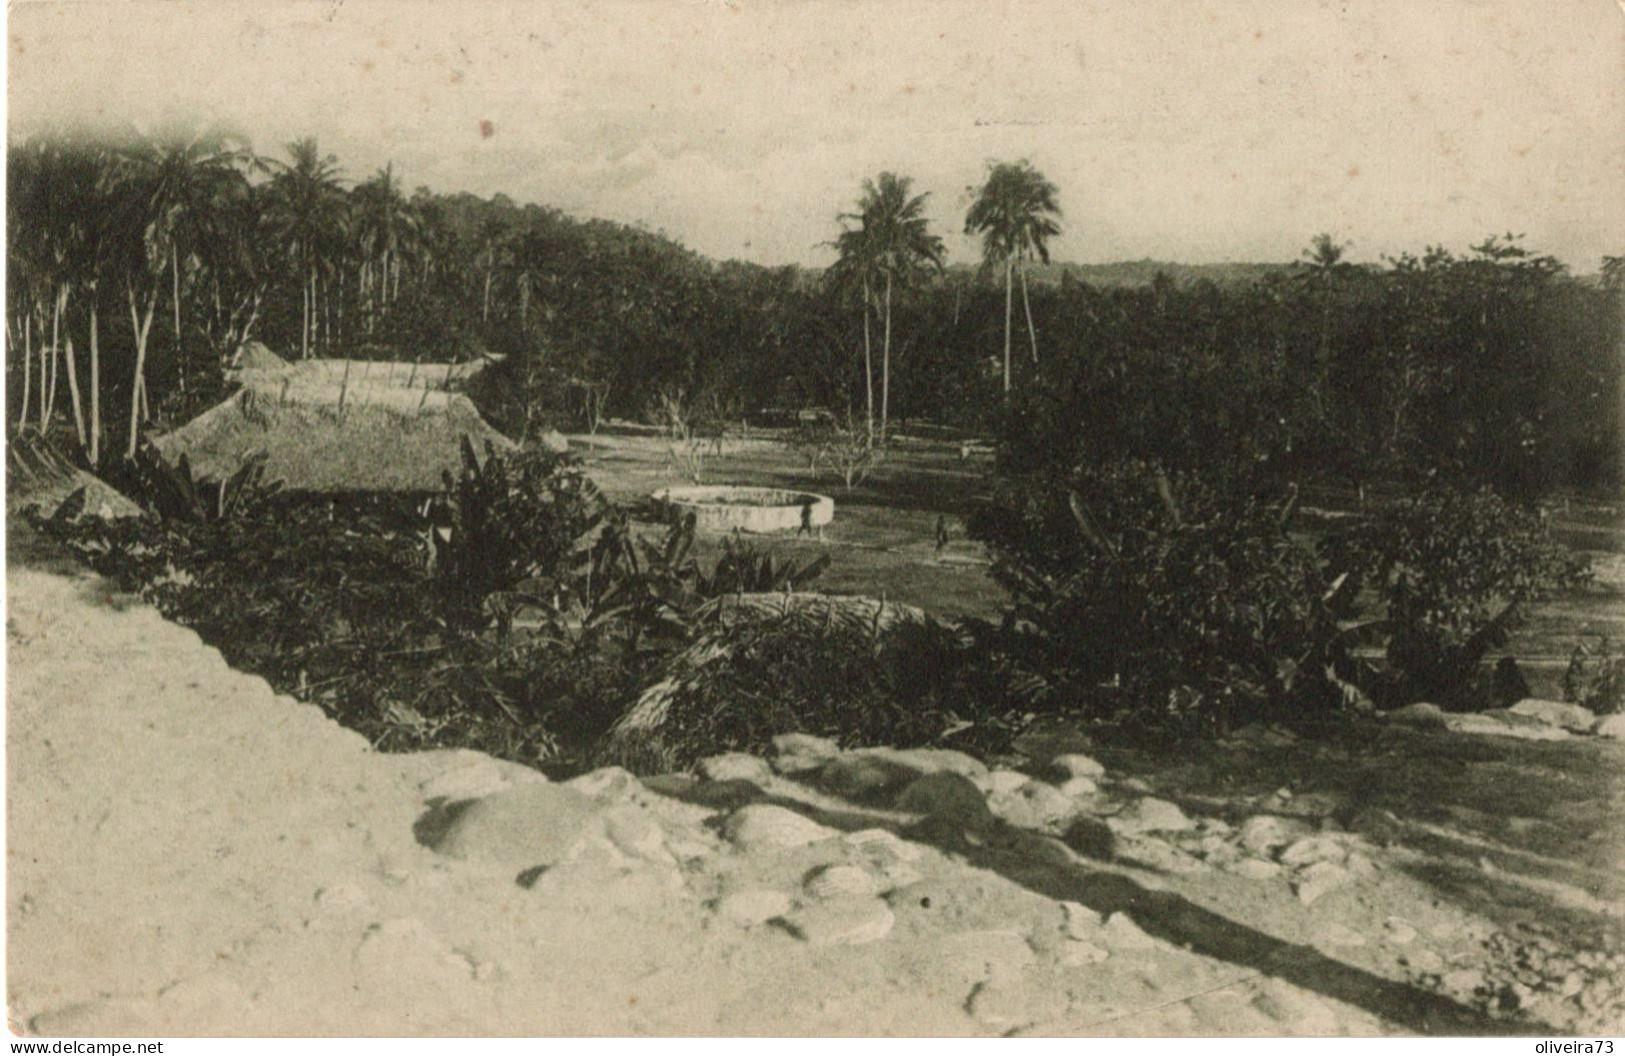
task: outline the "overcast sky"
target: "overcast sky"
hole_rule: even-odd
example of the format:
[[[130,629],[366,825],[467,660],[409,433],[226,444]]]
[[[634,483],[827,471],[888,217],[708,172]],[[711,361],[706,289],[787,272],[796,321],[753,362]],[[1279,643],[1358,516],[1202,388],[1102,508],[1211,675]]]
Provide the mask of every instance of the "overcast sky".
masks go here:
[[[1618,0],[857,0],[799,3],[734,0],[383,3],[376,0],[152,2],[17,0],[9,13],[9,130],[13,139],[51,121],[195,114],[236,124],[267,154],[298,136],[315,135],[354,180],[392,160],[408,186],[509,196],[660,229],[707,254],[770,263],[826,263],[837,214],[853,204],[864,178],[888,169],[913,177],[955,259],[973,259],[974,245],[960,234],[968,193],[991,159],[1029,158],[1061,188],[1065,233],[1052,247],[1058,259],[1093,262],[1149,257],[1187,262],[1294,259],[1320,230],[1352,243],[1355,260],[1440,243],[1459,250],[1493,232],[1527,232],[1529,244],[1591,272],[1602,255],[1625,253],[1625,14]]]

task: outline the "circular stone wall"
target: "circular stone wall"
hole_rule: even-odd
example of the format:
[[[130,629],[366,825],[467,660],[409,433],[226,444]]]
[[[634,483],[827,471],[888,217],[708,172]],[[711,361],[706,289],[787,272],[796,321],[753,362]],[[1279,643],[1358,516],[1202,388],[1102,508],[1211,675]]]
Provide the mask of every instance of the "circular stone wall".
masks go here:
[[[835,504],[831,498],[817,494],[769,488],[734,486],[696,486],[663,489],[654,493],[653,498],[660,505],[681,515],[694,514],[697,529],[722,532],[741,531],[760,533],[800,529],[803,506],[811,502],[811,526],[819,527],[832,522]]]

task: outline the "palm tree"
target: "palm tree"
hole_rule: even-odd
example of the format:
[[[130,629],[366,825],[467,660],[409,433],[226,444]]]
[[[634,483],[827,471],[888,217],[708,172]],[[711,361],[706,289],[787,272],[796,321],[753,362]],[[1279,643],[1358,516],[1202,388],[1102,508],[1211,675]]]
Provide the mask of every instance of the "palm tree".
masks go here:
[[[889,368],[892,331],[892,304],[894,287],[907,285],[925,271],[943,267],[944,248],[941,238],[930,233],[923,212],[928,193],[910,197],[911,179],[885,171],[874,181],[866,181],[858,218],[872,243],[875,265],[884,283],[883,308],[884,318],[881,401],[881,435],[885,437],[889,418]]]
[[[292,164],[279,163],[273,181],[272,221],[284,254],[297,269],[303,288],[302,359],[311,357],[310,341],[316,316],[319,272],[331,261],[336,235],[347,229],[348,220],[335,157],[321,154],[315,138],[306,138],[287,145]]]
[[[1012,274],[1019,271],[1033,356],[1037,361],[1037,344],[1027,292],[1024,262],[1034,257],[1049,263],[1047,240],[1061,231],[1056,219],[1061,215],[1057,188],[1027,161],[991,163],[986,181],[980,189],[970,189],[975,198],[966,218],[965,233],[981,235],[985,266],[1004,265],[1006,296],[1003,391],[1008,395],[1011,383]]]
[[[942,239],[930,233],[923,212],[928,194],[911,195],[912,179],[884,171],[875,180],[866,180],[856,213],[845,214],[839,219],[858,225],[843,231],[835,244],[842,257],[839,267],[849,272],[862,288],[864,300],[865,348],[870,437],[874,437],[872,363],[869,311],[877,299],[883,322],[880,418],[880,436],[885,437],[889,419],[889,387],[893,297],[897,287],[905,287],[925,271],[942,268],[944,252]]]
[[[369,329],[374,315],[387,315],[390,304],[398,297],[402,258],[414,249],[419,226],[415,213],[402,193],[400,180],[394,175],[392,163],[377,172],[373,178],[355,189],[352,199],[355,205],[356,240],[361,252],[361,295],[369,306]]]
[[[136,193],[138,207],[146,225],[147,251],[152,263],[169,270],[176,360],[185,387],[182,314],[182,286],[185,274],[197,271],[210,247],[217,244],[229,205],[247,194],[245,167],[253,162],[245,139],[220,127],[195,130],[178,127],[164,130],[152,138],[141,137],[122,155],[129,189]]]

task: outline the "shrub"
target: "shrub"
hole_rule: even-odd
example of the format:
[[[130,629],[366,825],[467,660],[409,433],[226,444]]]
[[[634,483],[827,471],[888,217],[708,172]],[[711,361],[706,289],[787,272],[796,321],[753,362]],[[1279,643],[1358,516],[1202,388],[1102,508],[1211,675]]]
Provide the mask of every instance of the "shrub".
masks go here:
[[[602,760],[648,755],[687,766],[705,755],[726,751],[765,752],[777,733],[805,732],[833,738],[844,744],[926,745],[975,732],[982,744],[1006,748],[1016,703],[980,675],[994,670],[961,632],[921,616],[902,615],[889,622],[835,599],[816,599],[812,605],[734,605],[722,599],[697,615],[701,629],[692,646],[660,667],[657,678],[600,751]]]
[[[432,541],[434,577],[444,599],[448,618],[462,625],[480,628],[502,613],[487,603],[521,590],[530,595],[547,595],[589,559],[587,548],[604,522],[609,503],[571,457],[538,450],[499,455],[488,442],[483,464],[466,437],[462,440],[462,465],[458,476],[444,475],[445,494],[430,508],[435,527]]]
[[[993,576],[1013,594],[1012,623],[1031,628],[1053,687],[1052,706],[1079,706],[1098,717],[1185,730],[1213,730],[1291,708],[1330,706],[1343,699],[1326,669],[1337,660],[1338,630],[1326,603],[1322,574],[1314,555],[1287,534],[1295,504],[1214,487],[1191,475],[1171,475],[1151,463],[1121,462],[1100,470],[1079,472],[1068,490],[1041,477],[1004,481],[993,507],[972,518],[971,533],[989,543],[994,555]]]
[[[1625,710],[1625,647],[1612,647],[1609,638],[1603,637],[1594,649],[1583,642],[1576,645],[1563,678],[1564,700],[1583,705],[1598,714],[1617,714]]]
[[[1523,606],[1581,582],[1589,575],[1586,562],[1552,540],[1538,514],[1504,500],[1488,489],[1469,492],[1438,489],[1387,506],[1321,542],[1331,574],[1346,577],[1341,592],[1343,615],[1352,613],[1361,588],[1374,595],[1381,618],[1367,629],[1384,647],[1385,667],[1368,675],[1369,691],[1380,704],[1397,705],[1423,699],[1466,709],[1489,703],[1479,667],[1488,650],[1503,646],[1523,617]]]

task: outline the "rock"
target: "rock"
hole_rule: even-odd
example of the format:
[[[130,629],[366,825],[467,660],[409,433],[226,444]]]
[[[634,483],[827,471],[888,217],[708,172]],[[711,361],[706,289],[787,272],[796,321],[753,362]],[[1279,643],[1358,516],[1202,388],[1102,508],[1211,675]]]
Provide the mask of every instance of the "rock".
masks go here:
[[[1367,944],[1365,936],[1345,925],[1335,922],[1329,922],[1316,929],[1313,940],[1316,945],[1337,948],[1361,947]]]
[[[884,939],[895,923],[894,915],[884,902],[873,898],[845,898],[822,901],[798,909],[780,918],[796,936],[814,946],[850,946],[863,945]]]
[[[918,845],[904,840],[889,830],[877,828],[872,828],[847,833],[841,836],[842,842],[873,858],[883,861],[911,862],[918,860],[922,850]]]
[[[819,770],[818,779],[820,786],[828,792],[856,802],[876,804],[894,796],[919,776],[915,769],[875,755],[847,754],[832,759]]]
[[[715,904],[715,910],[718,916],[741,927],[753,927],[791,912],[791,899],[783,892],[766,888],[753,888],[731,893],[718,899]]]
[[[1389,722],[1426,729],[1444,729],[1446,713],[1438,706],[1432,703],[1418,702],[1386,712],[1384,716]]]
[[[1590,733],[1598,718],[1590,709],[1577,704],[1529,697],[1515,703],[1508,709],[1511,713],[1528,717],[1578,733]]]
[[[1158,941],[1145,932],[1125,913],[1115,912],[1107,918],[1101,930],[1101,935],[1110,949],[1123,950],[1141,950],[1154,948]]]
[[[713,782],[746,781],[759,784],[767,781],[771,776],[772,772],[766,761],[745,753],[730,752],[702,759],[696,769],[706,779]]]
[[[1360,879],[1372,879],[1380,869],[1372,859],[1363,854],[1351,851],[1342,865],[1354,876]]]
[[[841,864],[818,867],[804,879],[804,889],[815,898],[824,899],[873,896],[880,892],[881,885],[868,871],[858,866]]]
[[[418,788],[425,801],[441,800],[451,802],[481,798],[515,784],[532,783],[546,783],[547,779],[543,774],[530,768],[493,759],[485,759],[452,768],[422,783]]]
[[[1384,924],[1384,930],[1388,940],[1397,945],[1407,945],[1417,938],[1417,931],[1409,922],[1397,917],[1389,917]]]
[[[1330,862],[1341,865],[1349,857],[1345,847],[1335,839],[1321,835],[1315,835],[1298,840],[1286,847],[1278,856],[1281,863],[1291,867],[1303,866],[1317,862]]]
[[[1625,713],[1607,715],[1599,718],[1593,727],[1591,732],[1598,736],[1619,740],[1625,740]]]
[[[988,773],[980,783],[988,795],[1002,795],[1012,793],[1020,789],[1032,780],[1029,775],[1014,770],[998,769]]]
[[[970,779],[958,774],[943,772],[921,776],[904,789],[893,805],[898,811],[951,821],[968,827],[984,825],[991,821],[993,816],[981,791]]]
[[[1168,874],[1185,875],[1210,872],[1212,867],[1195,857],[1169,844],[1164,839],[1144,834],[1120,835],[1116,845],[1115,860]]]
[[[1318,822],[1341,809],[1344,801],[1340,796],[1327,792],[1310,792],[1293,795],[1277,801],[1272,808],[1274,812],[1282,816],[1306,819]]]
[[[838,832],[790,810],[772,804],[753,804],[735,811],[723,825],[724,835],[742,850],[794,848],[838,836]]]
[[[602,802],[620,802],[643,790],[643,786],[637,777],[622,767],[611,766],[590,771],[563,783],[563,786]]]
[[[1400,842],[1405,830],[1404,823],[1391,811],[1375,808],[1368,808],[1359,812],[1347,821],[1347,827],[1350,831],[1379,846],[1387,846]]]
[[[1256,855],[1267,855],[1313,833],[1313,828],[1302,820],[1274,815],[1264,814],[1250,817],[1242,824],[1238,838],[1241,846]]]
[[[859,754],[883,759],[908,768],[919,774],[927,774],[943,772],[953,773],[973,779],[988,774],[988,767],[978,759],[965,753],[950,749],[928,748],[903,749],[883,748],[862,749]]]
[[[539,433],[536,438],[537,443],[546,450],[555,454],[565,454],[569,452],[570,446],[568,439],[561,433],[552,429],[546,429]]]
[[[1481,989],[1487,985],[1483,972],[1473,969],[1458,969],[1443,974],[1440,981],[1441,986],[1446,992],[1468,997],[1475,995]]]
[[[833,740],[802,733],[789,733],[775,736],[772,742],[778,756],[794,756],[825,761],[840,754],[839,746]]]
[[[572,787],[542,783],[519,786],[459,806],[447,812],[447,822],[429,841],[435,852],[455,859],[505,866],[516,870],[556,864],[564,859],[580,839],[597,809],[589,798]]]
[[[1032,829],[1047,829],[1057,826],[1076,815],[1079,809],[1075,801],[1047,782],[1028,779],[1024,784],[1012,791],[992,794],[987,798],[986,805],[993,815],[1017,827]]]
[[[1195,829],[1195,823],[1175,804],[1166,800],[1148,796],[1134,801],[1117,814],[1107,820],[1107,824],[1119,835],[1147,832],[1179,832]]]
[[[1093,817],[1083,816],[1074,819],[1068,827],[1063,838],[1067,846],[1081,855],[1103,861],[1108,861],[1114,858],[1117,836],[1106,823]]]
[[[603,816],[604,831],[611,843],[621,852],[631,857],[659,864],[675,864],[675,860],[666,846],[664,830],[647,812],[630,803],[609,808]]]
[[[1054,757],[1049,764],[1049,771],[1062,781],[1078,778],[1096,778],[1104,776],[1106,771],[1103,765],[1089,755],[1080,753],[1067,753]]]
[[[1346,885],[1353,880],[1352,875],[1341,866],[1328,862],[1316,862],[1298,871],[1293,877],[1293,888],[1299,899],[1304,905],[1311,905],[1325,895]]]
[[[1224,869],[1251,880],[1264,881],[1276,879],[1281,875],[1283,870],[1275,862],[1253,857],[1244,857],[1231,862],[1220,863]]]
[[[1513,713],[1505,708],[1478,713],[1453,714],[1445,716],[1445,727],[1455,733],[1473,735],[1501,736],[1527,740],[1549,741],[1566,739],[1570,736],[1566,729],[1549,725],[1542,721]]]
[[[1057,787],[1062,794],[1072,798],[1088,797],[1096,795],[1099,791],[1098,786],[1092,778],[1079,776],[1067,779]]]
[[[1076,901],[1062,901],[1060,904],[1063,911],[1063,932],[1070,938],[1077,940],[1085,940],[1097,937],[1104,921],[1100,914]]]
[[[1424,948],[1408,953],[1402,958],[1402,962],[1408,966],[1420,972],[1429,973],[1439,973],[1444,967],[1444,961],[1441,955],[1435,951]]]

